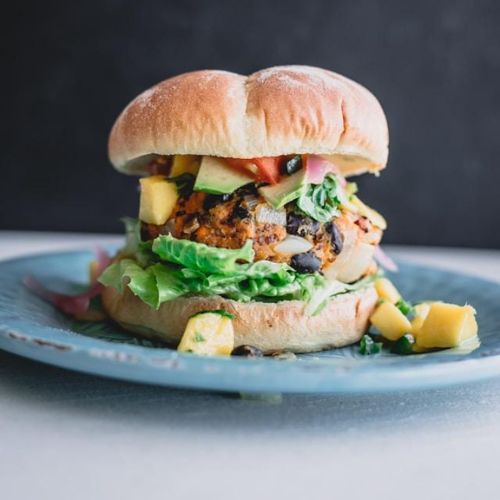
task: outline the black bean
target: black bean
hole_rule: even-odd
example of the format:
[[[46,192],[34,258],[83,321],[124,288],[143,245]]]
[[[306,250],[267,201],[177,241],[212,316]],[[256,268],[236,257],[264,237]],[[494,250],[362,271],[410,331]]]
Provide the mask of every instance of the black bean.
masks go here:
[[[287,233],[294,235],[296,235],[301,224],[302,217],[297,214],[298,213],[292,212],[288,212],[287,215]]]
[[[310,218],[307,219],[309,219],[307,225],[304,229],[304,234],[301,234],[299,229],[299,235],[304,237],[308,235],[308,234],[313,235],[314,235],[319,231],[320,227],[320,223]]]
[[[235,206],[232,212],[231,217],[233,219],[245,219],[250,217],[250,211],[246,208],[241,205],[235,205]]]
[[[302,160],[300,155],[296,155],[291,158],[287,159],[282,163],[281,167],[281,171],[283,175],[291,175],[296,172],[302,168]]]
[[[225,194],[219,195],[211,194],[207,194],[204,200],[203,205],[203,206],[205,210],[209,210],[219,204],[229,201],[231,198],[231,194]]]
[[[258,188],[256,184],[247,184],[238,189],[235,193],[239,196],[242,197],[245,195],[257,195],[258,193]]]
[[[188,198],[191,194],[193,192],[193,188],[195,180],[195,176],[186,172],[175,177],[170,177],[169,180],[171,182],[175,182],[180,198]]]
[[[330,235],[332,249],[335,254],[340,254],[343,248],[343,236],[342,234],[334,222],[330,222],[325,225],[325,229]]]
[[[320,227],[320,223],[307,216],[294,212],[288,212],[287,217],[287,231],[289,234],[296,235],[303,237],[310,235],[315,235],[318,231]]]
[[[148,241],[152,239],[152,237],[151,237],[148,225],[143,222],[141,222],[140,233],[140,237],[141,241]]]
[[[292,257],[290,265],[298,272],[303,273],[313,273],[319,271],[321,266],[321,261],[312,251],[308,251],[303,253],[297,254]]]
[[[233,356],[240,356],[252,358],[262,357],[263,356],[263,352],[259,349],[256,347],[249,345],[241,345],[237,347],[231,352],[232,357]]]

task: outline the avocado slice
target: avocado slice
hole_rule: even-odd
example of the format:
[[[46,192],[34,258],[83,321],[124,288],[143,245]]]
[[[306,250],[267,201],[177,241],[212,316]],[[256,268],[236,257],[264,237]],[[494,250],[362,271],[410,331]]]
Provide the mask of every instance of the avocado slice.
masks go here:
[[[275,208],[280,208],[299,197],[307,190],[308,184],[307,173],[306,169],[302,169],[297,172],[287,177],[284,177],[278,184],[265,186],[260,188],[259,192],[266,200],[270,204]]]
[[[254,178],[231,167],[220,158],[207,156],[203,156],[196,180],[194,186],[194,191],[200,191],[213,194],[228,194],[233,192],[240,187],[247,184],[255,182]]]

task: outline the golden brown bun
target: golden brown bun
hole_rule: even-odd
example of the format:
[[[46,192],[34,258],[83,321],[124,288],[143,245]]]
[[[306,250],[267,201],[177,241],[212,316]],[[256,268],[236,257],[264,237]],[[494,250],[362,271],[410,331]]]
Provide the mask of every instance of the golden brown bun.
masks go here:
[[[217,296],[181,298],[163,303],[158,310],[154,310],[132,294],[127,287],[122,295],[115,288],[106,288],[102,295],[103,306],[110,317],[119,323],[126,329],[143,336],[158,339],[176,345],[182,336],[189,317],[196,313],[204,310],[223,309],[234,314],[235,347],[241,345],[251,345],[257,347],[267,353],[279,350],[285,350],[295,352],[310,352],[345,346],[357,342],[366,330],[368,325],[368,319],[377,301],[377,295],[372,285],[356,292],[339,295],[331,299],[321,313],[315,316],[309,316],[304,313],[304,303],[299,301],[287,301],[276,303],[266,303],[258,302],[242,303]]]
[[[335,155],[345,175],[379,171],[385,167],[388,155],[388,132],[386,118],[378,101],[367,89],[343,76],[324,69],[305,66],[283,66],[261,70],[247,77],[235,73],[213,70],[195,71],[167,79],[139,95],[123,111],[113,126],[109,140],[109,156],[113,165],[123,173],[139,173],[152,155],[191,154],[238,158],[250,158],[291,154],[312,154]]]

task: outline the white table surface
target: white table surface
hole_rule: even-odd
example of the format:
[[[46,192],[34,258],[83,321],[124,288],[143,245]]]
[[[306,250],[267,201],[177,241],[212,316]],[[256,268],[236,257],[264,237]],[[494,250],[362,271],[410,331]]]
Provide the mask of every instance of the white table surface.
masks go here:
[[[305,498],[442,499],[500,498],[500,379],[447,389],[373,396],[285,396],[281,402],[249,401],[223,395],[138,385],[75,373],[29,361],[0,351],[0,499],[151,499],[213,499]],[[389,247],[392,256],[500,280],[500,251]],[[117,236],[0,232],[0,258],[64,248],[80,248],[119,241]]]

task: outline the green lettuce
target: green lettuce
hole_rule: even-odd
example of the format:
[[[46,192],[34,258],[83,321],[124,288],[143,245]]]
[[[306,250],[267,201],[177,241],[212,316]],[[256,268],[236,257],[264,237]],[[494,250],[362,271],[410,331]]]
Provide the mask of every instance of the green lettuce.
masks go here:
[[[105,286],[116,288],[121,294],[126,281],[129,289],[144,302],[153,307],[158,307],[159,303],[159,297],[158,284],[154,273],[151,267],[144,269],[133,259],[123,259],[114,263],[105,270],[97,280]]]
[[[286,300],[301,300],[307,302],[306,313],[313,315],[321,311],[331,296],[368,285],[367,278],[353,285],[348,285],[338,282],[328,282],[320,273],[308,274],[301,274],[286,264],[263,261],[252,262],[254,256],[251,240],[238,250],[217,248],[186,240],[179,240],[169,236],[160,236],[151,243],[138,243],[136,247],[136,258],[129,258],[128,252],[121,253],[127,256],[109,266],[100,277],[99,281],[106,286],[113,287],[122,292],[125,285],[144,302],[154,308],[159,308],[162,303],[182,296],[199,295],[218,295],[242,302],[256,301],[271,302]]]
[[[317,314],[322,311],[331,297],[344,293],[353,292],[360,290],[373,282],[380,275],[376,274],[372,274],[361,279],[354,283],[350,284],[343,283],[339,281],[326,281],[320,286],[315,289],[311,295],[306,307],[306,313],[313,315]]]
[[[339,209],[341,202],[339,195],[340,188],[337,179],[332,173],[324,177],[323,183],[317,185],[311,184],[308,188],[297,200],[297,207],[303,212],[315,220],[323,223],[329,221],[340,213]]]
[[[170,235],[161,235],[155,239],[152,245],[152,251],[162,259],[168,262],[181,265],[190,269],[207,273],[217,273],[228,274],[234,272],[236,268],[236,261],[252,262],[254,258],[253,243],[251,240],[246,241],[243,247],[239,249],[229,249],[213,247],[203,244],[194,242],[189,240],[177,239]]]
[[[241,265],[232,275],[195,273],[188,269],[162,263],[158,263],[142,268],[134,259],[123,259],[110,265],[100,277],[99,281],[106,286],[113,287],[122,292],[125,285],[137,296],[151,307],[158,308],[163,302],[187,295],[219,295],[243,302],[254,300],[266,301],[289,300],[295,299],[306,300],[311,296],[313,289],[325,280],[321,275],[301,275],[286,265],[262,261],[253,264]]]

